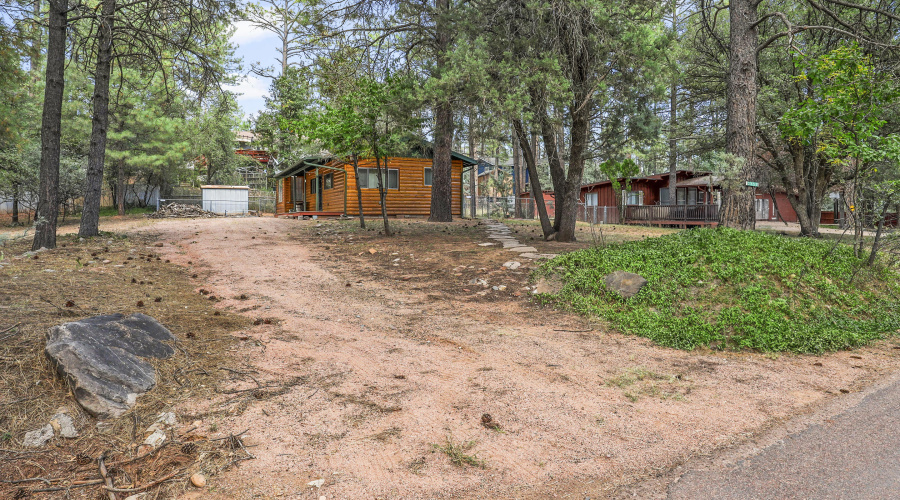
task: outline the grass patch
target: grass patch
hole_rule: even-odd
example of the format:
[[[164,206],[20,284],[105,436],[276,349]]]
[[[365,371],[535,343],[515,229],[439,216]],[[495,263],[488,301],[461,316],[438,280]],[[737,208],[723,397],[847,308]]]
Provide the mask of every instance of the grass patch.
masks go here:
[[[156,211],[155,207],[130,207],[125,210],[125,215],[139,215],[143,214],[152,213]],[[99,213],[100,217],[107,217],[118,216],[118,209],[115,207],[101,207]]]
[[[691,389],[690,385],[683,383],[681,375],[669,375],[657,373],[640,366],[629,369],[620,375],[606,381],[607,386],[623,389],[623,395],[632,402],[636,402],[640,395],[646,395],[665,400],[668,399],[683,400]]]
[[[603,317],[622,332],[647,337],[661,345],[688,350],[703,346],[769,352],[819,353],[854,348],[899,331],[900,313],[895,306],[900,287],[899,273],[883,265],[865,267],[848,246],[825,241],[722,228],[706,228],[564,254],[546,263],[535,273],[544,276],[557,275],[564,285],[560,292],[542,297],[587,315]],[[605,288],[604,276],[616,270],[635,272],[648,280],[648,284],[633,298],[627,301]]]
[[[448,436],[445,441],[445,445],[432,444],[433,450],[441,452],[447,455],[453,464],[461,467],[466,465],[485,469],[486,465],[483,459],[479,459],[475,453],[469,454],[469,451],[477,444],[474,440],[463,443],[458,443],[454,441],[452,437]]]

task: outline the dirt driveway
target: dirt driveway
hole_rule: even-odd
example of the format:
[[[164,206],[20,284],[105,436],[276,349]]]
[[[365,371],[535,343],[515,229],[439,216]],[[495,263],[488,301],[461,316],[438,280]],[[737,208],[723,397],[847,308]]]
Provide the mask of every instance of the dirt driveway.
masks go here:
[[[204,498],[577,498],[605,496],[622,484],[666,470],[689,457],[743,440],[842,391],[854,391],[900,366],[900,352],[887,342],[858,351],[820,357],[677,351],[658,347],[643,339],[614,334],[579,317],[540,306],[528,299],[527,269],[506,272],[499,265],[510,256],[501,249],[477,246],[485,240],[483,227],[458,222],[426,235],[427,226],[403,225],[400,236],[390,241],[374,232],[352,232],[347,223],[244,218],[164,221],[137,230],[158,233],[167,258],[199,275],[196,285],[228,299],[218,303],[254,318],[274,320],[236,334],[242,339],[233,368],[253,375],[261,385],[284,385],[284,395],[250,403],[210,422],[218,434],[242,432],[255,458],[213,480]],[[504,294],[471,282],[479,274],[489,283],[508,283]],[[253,381],[237,378],[233,388],[254,388]],[[216,402],[210,401],[182,411],[198,413]],[[307,485],[317,479],[325,480],[321,488]]]

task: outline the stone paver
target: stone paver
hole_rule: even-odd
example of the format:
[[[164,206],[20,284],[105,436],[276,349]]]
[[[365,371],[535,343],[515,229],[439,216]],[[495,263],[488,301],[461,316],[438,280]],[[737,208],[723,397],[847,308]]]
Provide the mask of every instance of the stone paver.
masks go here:
[[[526,246],[519,242],[515,237],[511,236],[511,231],[506,225],[498,223],[487,224],[488,230],[488,238],[496,241],[502,244],[504,249],[511,251],[520,253],[521,257],[535,260],[555,257],[555,254],[538,254],[536,249],[530,246]],[[480,243],[479,246],[490,246],[494,243]]]

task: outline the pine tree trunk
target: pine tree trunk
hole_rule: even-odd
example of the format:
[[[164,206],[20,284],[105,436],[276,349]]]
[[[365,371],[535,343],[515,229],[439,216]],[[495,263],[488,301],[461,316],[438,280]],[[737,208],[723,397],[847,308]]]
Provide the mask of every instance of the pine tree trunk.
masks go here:
[[[452,144],[454,128],[452,106],[449,94],[439,98],[435,104],[435,130],[434,135],[431,202],[429,222],[451,222],[453,217],[452,210]],[[447,57],[446,53],[450,47],[450,36],[449,27],[443,17],[448,13],[450,6],[450,0],[435,0],[435,6],[437,13],[435,29],[435,43],[437,54],[436,62],[437,76],[443,79],[447,64]]]
[[[555,208],[553,228],[555,233],[559,231],[561,218],[563,214],[559,209],[563,187],[565,180],[565,169],[562,163],[559,151],[559,146],[557,142],[557,136],[546,112],[539,112],[539,118],[542,138],[544,142],[544,150],[546,154],[555,198]]]
[[[523,218],[521,195],[523,184],[522,167],[520,159],[521,155],[520,152],[521,148],[518,141],[513,140],[513,179],[514,201],[514,212],[516,218]]]
[[[469,189],[471,197],[470,210],[470,216],[473,221],[476,217],[477,201],[477,182],[476,180],[478,167],[477,164],[471,166],[469,178]],[[470,158],[475,159],[475,147],[474,124],[472,115],[470,112],[469,119],[468,144],[468,151]]]
[[[669,199],[668,204],[675,204],[676,200],[677,186],[677,142],[676,137],[677,117],[677,89],[674,81],[670,88],[670,104],[669,157],[669,177],[668,181]]]
[[[554,230],[549,220],[545,204],[540,181],[537,171],[536,159],[533,153],[534,149],[529,145],[526,133],[520,120],[514,120],[513,125],[514,131],[524,154],[524,161],[529,173],[532,196],[537,210],[545,241],[554,234]]]
[[[366,228],[363,210],[363,203],[362,194],[359,177],[358,162],[358,156],[354,154],[352,158],[354,173],[356,181],[356,188],[358,205],[360,222],[360,228],[364,229]]]
[[[381,205],[381,210],[383,218],[385,236],[392,236],[386,205],[386,187],[382,170],[381,156],[377,153],[375,154],[378,177],[378,186]],[[384,169],[386,175],[388,171],[387,162],[387,156],[384,159]]]
[[[435,116],[436,124],[434,139],[432,174],[433,178],[431,197],[431,204],[429,222],[452,222],[452,177],[451,144],[453,132],[453,124],[452,109],[448,100],[437,104]]]
[[[124,216],[125,214],[126,183],[124,165],[124,159],[119,159],[117,162],[117,178],[116,199],[116,203],[119,216]]]
[[[99,213],[101,201],[103,175],[109,118],[109,92],[112,56],[112,35],[116,0],[103,0],[99,31],[98,54],[95,71],[93,103],[93,117],[84,198],[84,205],[79,232],[79,237],[91,237],[99,235]]]
[[[64,82],[68,4],[68,0],[49,0],[48,22],[49,20],[46,72],[46,83],[42,115],[41,138],[41,153],[39,198],[36,214],[37,220],[32,250],[37,250],[43,247],[51,249],[56,247],[56,234],[58,211],[58,191],[61,144],[61,118],[64,93]]]
[[[756,53],[758,41],[757,30],[754,24],[757,20],[757,7],[753,0],[730,0],[730,35],[729,75],[727,85],[727,94],[726,151],[743,160],[737,179],[723,191],[720,224],[729,227],[741,229],[755,229],[755,188],[746,186],[746,181],[754,180],[757,173],[755,157],[755,140],[757,97],[757,77],[758,67]]]
[[[585,79],[576,78],[576,88],[581,89],[575,93],[575,103],[584,103],[570,108],[571,125],[570,130],[570,147],[568,157],[568,168],[565,174],[561,194],[560,189],[556,189],[556,207],[558,222],[556,241],[563,242],[575,242],[577,238],[575,234],[576,228],[578,203],[580,199],[580,192],[585,160],[585,153],[589,136],[590,118],[593,109],[590,103],[590,96],[583,92],[593,92],[588,87]]]
[[[14,182],[13,185],[12,213],[12,221],[11,221],[13,225],[18,225],[19,221],[19,186],[18,182]]]

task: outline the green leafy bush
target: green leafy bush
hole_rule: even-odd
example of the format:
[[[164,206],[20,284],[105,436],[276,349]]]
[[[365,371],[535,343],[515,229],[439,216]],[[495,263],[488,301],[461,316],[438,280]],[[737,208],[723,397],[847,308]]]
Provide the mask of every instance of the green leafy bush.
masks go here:
[[[722,228],[710,228],[685,231],[655,238],[568,253],[551,260],[536,272],[540,275],[557,275],[564,285],[558,294],[541,297],[579,312],[604,318],[623,332],[646,337],[662,345],[688,350],[703,346],[748,350],[817,353],[853,348],[894,333],[900,329],[900,313],[895,306],[900,283],[896,272],[884,266],[865,267],[848,246],[817,240]],[[604,276],[618,269],[642,275],[649,282],[634,298],[626,300],[605,288]]]

